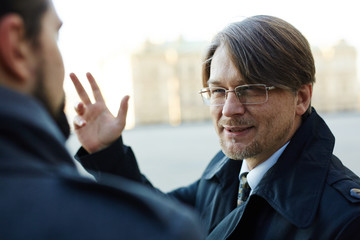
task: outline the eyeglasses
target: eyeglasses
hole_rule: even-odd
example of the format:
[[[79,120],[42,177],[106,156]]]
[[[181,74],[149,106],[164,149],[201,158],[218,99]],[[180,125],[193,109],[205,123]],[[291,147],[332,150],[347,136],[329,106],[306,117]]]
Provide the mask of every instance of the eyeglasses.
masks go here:
[[[212,106],[221,106],[225,104],[226,99],[229,92],[234,92],[239,100],[241,104],[260,104],[264,103],[268,101],[268,91],[277,88],[274,86],[267,87],[265,84],[250,84],[248,85],[244,85],[238,86],[233,90],[228,90],[224,88],[220,87],[208,87],[203,89],[199,92],[205,104]]]

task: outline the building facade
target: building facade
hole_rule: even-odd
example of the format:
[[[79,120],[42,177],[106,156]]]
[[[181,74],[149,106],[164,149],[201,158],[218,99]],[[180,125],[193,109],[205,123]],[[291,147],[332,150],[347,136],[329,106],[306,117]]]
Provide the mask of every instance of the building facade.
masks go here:
[[[316,69],[316,82],[314,86],[313,102],[311,103],[320,111],[326,112],[343,111],[350,111],[359,110],[359,84],[357,76],[357,56],[356,49],[348,44],[343,40],[334,46],[328,49],[322,51],[318,48],[313,48],[313,54],[315,59]]]
[[[145,42],[141,50],[133,54],[131,59],[132,67],[132,75],[134,94],[134,104],[135,124],[149,124],[168,123],[175,125],[185,122],[202,121],[209,119],[209,109],[203,104],[200,96],[198,93],[202,86],[201,74],[202,68],[201,62],[206,42],[186,42],[181,38],[177,41],[159,45]]]

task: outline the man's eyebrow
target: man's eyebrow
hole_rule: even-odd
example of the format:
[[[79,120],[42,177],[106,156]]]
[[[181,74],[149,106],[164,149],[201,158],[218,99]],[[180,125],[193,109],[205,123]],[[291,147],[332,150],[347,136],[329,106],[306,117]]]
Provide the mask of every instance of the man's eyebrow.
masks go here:
[[[208,86],[210,84],[216,85],[220,85],[224,83],[223,82],[219,80],[214,79],[214,80],[211,79],[207,81]],[[238,80],[237,81],[238,85],[245,85],[246,83],[244,80],[240,79]]]
[[[208,80],[206,83],[209,85],[210,84],[216,84],[220,82],[218,81],[212,80]]]
[[[208,86],[210,84],[216,85],[220,85],[221,83],[221,81],[215,80],[208,80],[207,82]]]

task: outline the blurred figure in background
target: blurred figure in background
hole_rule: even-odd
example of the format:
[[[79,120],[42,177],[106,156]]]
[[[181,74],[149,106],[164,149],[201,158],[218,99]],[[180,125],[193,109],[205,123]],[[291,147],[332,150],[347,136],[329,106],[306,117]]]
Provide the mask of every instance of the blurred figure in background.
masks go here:
[[[360,234],[360,178],[345,167],[333,153],[335,139],[329,128],[311,105],[312,90],[315,79],[315,65],[308,41],[298,30],[284,20],[275,17],[259,15],[232,24],[216,35],[208,49],[203,66],[203,88],[200,92],[205,103],[209,106],[214,125],[220,140],[221,151],[211,160],[200,179],[189,186],[177,189],[168,195],[191,206],[198,212],[208,233],[208,239],[356,239]],[[140,174],[135,158],[130,148],[123,145],[121,135],[124,125],[121,108],[117,117],[112,117],[102,100],[92,104],[77,78],[73,74],[72,79],[83,102],[76,107],[78,115],[75,121],[76,132],[83,146],[77,154],[77,158],[100,182],[104,173],[119,175],[151,186],[150,182]],[[96,95],[99,90],[93,78],[88,77]]]
[[[109,179],[101,185],[78,175],[72,158],[64,146],[69,131],[69,126],[63,111],[64,103],[64,94],[63,90],[64,70],[62,58],[57,45],[58,32],[62,24],[57,15],[51,0],[0,0],[0,7],[0,178],[0,239],[157,239],[202,239],[200,224],[189,210],[154,194],[139,184],[123,179]]]

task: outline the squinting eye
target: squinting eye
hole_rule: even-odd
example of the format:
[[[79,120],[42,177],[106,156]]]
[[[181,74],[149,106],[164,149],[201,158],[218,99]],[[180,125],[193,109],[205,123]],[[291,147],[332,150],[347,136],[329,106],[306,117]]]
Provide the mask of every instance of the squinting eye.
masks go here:
[[[225,90],[223,89],[211,89],[211,94],[224,94],[225,92]]]
[[[245,87],[238,88],[236,89],[236,93],[240,95],[244,95],[247,94],[255,89],[256,89],[256,87],[248,86],[243,86]]]

